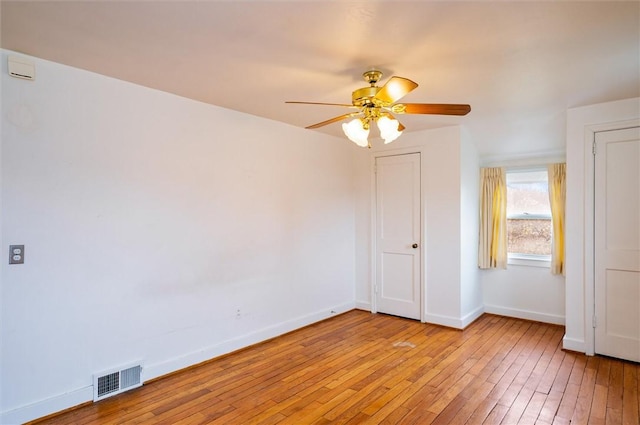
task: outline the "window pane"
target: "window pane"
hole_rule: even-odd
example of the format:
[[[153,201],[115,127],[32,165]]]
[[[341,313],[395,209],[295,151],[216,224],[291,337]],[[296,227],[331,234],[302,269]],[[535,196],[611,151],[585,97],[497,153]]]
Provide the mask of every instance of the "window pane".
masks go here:
[[[547,173],[545,169],[540,171],[518,172],[507,172],[507,186],[508,190],[507,203],[507,213],[508,217],[516,215],[543,215],[549,217],[551,213],[548,196],[548,192]]]
[[[551,215],[548,194],[547,171],[542,169],[537,171],[515,172],[507,172],[507,212],[508,252],[513,253],[533,255],[543,255],[547,256],[551,254],[551,242],[552,226],[550,216]]]

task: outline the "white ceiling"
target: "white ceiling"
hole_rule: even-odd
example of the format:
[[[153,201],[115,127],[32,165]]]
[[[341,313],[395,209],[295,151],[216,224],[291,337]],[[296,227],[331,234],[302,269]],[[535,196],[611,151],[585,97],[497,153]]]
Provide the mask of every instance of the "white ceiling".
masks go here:
[[[1,47],[66,64],[231,109],[302,127],[348,112],[333,106],[286,105],[285,100],[350,103],[351,90],[366,86],[360,74],[373,66],[384,71],[383,82],[392,75],[408,77],[421,85],[402,100],[424,103],[469,103],[473,108],[469,115],[462,117],[407,115],[398,116],[409,132],[461,123],[484,157],[553,152],[564,149],[566,108],[640,96],[640,2],[502,1],[308,1],[304,0],[204,1],[107,1],[41,2],[1,1]],[[342,137],[340,125],[336,123],[316,130]]]

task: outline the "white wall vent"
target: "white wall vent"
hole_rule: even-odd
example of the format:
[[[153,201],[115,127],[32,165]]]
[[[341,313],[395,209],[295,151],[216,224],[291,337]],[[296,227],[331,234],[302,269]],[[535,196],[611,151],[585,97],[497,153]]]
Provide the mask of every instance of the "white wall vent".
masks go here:
[[[16,56],[8,56],[8,71],[11,76],[18,78],[30,80],[35,80],[35,64],[31,61],[25,58]]]
[[[115,369],[93,375],[94,402],[126,391],[138,387],[142,386],[142,372],[143,368],[141,362],[124,367]]]

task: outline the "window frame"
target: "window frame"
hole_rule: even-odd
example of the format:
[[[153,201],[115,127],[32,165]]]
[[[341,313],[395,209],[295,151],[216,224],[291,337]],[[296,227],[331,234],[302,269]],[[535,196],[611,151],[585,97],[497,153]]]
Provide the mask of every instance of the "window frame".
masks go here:
[[[535,254],[517,253],[509,252],[507,247],[507,265],[524,266],[546,268],[551,268],[551,254],[545,255]],[[536,166],[520,167],[505,167],[505,180],[507,180],[509,174],[532,172],[544,172],[547,176],[547,194],[548,192],[548,173],[546,165],[534,165]],[[512,219],[543,219],[552,221],[551,214],[547,215],[543,214],[513,214],[511,215],[507,215],[507,220]],[[508,185],[507,188],[507,199],[509,195]],[[553,233],[553,226],[551,226],[551,230]]]

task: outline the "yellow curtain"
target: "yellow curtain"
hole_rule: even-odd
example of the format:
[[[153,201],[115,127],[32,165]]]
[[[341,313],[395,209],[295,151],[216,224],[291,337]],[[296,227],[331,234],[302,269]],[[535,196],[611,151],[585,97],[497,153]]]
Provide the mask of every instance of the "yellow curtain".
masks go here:
[[[506,268],[507,262],[506,199],[507,193],[505,173],[504,168],[482,168],[480,178],[480,233],[478,266],[482,269],[497,268]]]
[[[552,249],[551,272],[554,274],[565,274],[565,216],[566,192],[566,163],[548,164],[548,173],[549,195],[552,219]]]

